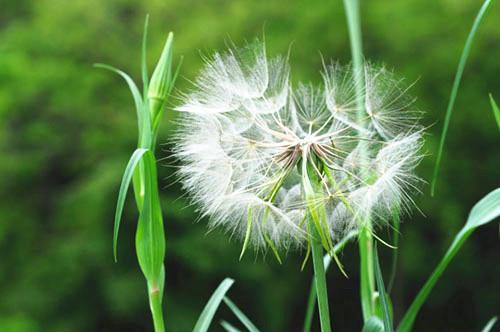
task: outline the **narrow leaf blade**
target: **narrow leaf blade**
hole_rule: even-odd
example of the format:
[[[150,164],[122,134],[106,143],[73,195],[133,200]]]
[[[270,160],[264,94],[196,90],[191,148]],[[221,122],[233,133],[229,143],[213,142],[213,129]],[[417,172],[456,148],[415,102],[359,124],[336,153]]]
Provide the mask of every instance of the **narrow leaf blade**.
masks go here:
[[[384,332],[393,332],[393,326],[389,306],[387,296],[388,298],[385,288],[379,261],[378,254],[377,246],[375,244],[374,253],[375,277],[379,294],[379,297],[381,301],[384,327]]]
[[[237,317],[241,322],[248,330],[250,332],[260,332],[257,328],[243,312],[237,307],[235,303],[230,300],[226,295],[223,299],[223,300],[226,304]]]
[[[121,218],[124,206],[126,195],[135,169],[143,156],[148,150],[140,148],[135,150],[130,159],[127,165],[121,181],[117,202],[114,222],[113,241],[113,252],[115,263],[117,260],[117,246],[118,236]]]
[[[228,332],[241,332],[241,331],[228,322],[223,320],[220,323],[223,329]]]
[[[491,332],[499,317],[495,316],[491,318],[482,330],[481,332]]]
[[[479,201],[472,209],[469,215],[466,227],[471,228],[476,228],[487,223],[500,216],[500,188],[497,188],[488,194]]]
[[[139,126],[139,133],[143,132],[142,131],[143,105],[141,94],[138,89],[135,83],[129,75],[122,71],[112,66],[104,64],[96,63],[98,64],[94,64],[95,67],[105,69],[113,72],[117,74],[123,78],[126,82],[130,90],[134,100]]]
[[[473,207],[465,225],[459,232],[443,257],[429,278],[419,292],[402,319],[397,329],[398,332],[407,332],[411,331],[417,315],[424,302],[452,259],[456,254],[467,239],[477,227],[487,224],[500,216],[500,188],[497,188],[484,197]]]
[[[491,93],[490,92],[489,97],[491,106],[496,120],[499,131],[500,131],[500,111]]]
[[[226,278],[221,283],[215,291],[207,303],[199,317],[197,322],[192,332],[204,332],[208,331],[208,329],[218,308],[226,293],[234,283],[234,279]]]
[[[480,23],[492,0],[485,0],[478,13],[473,24],[468,36],[461,55],[452,88],[445,116],[437,157],[432,180],[431,191],[431,195],[434,196],[437,180],[442,159],[442,155],[451,117],[457,94],[461,81],[462,76],[471,48],[471,46]]]

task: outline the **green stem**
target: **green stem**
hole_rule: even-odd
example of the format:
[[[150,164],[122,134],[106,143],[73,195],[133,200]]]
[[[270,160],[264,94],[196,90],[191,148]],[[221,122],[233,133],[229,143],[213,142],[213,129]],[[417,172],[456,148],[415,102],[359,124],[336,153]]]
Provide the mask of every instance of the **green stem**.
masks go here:
[[[331,328],[327,289],[324,265],[323,260],[323,247],[319,237],[319,233],[311,219],[308,224],[310,235],[310,242],[312,254],[314,271],[314,282],[318,301],[321,329],[322,332],[330,332]]]
[[[150,307],[152,314],[154,329],[155,332],[165,332],[162,309],[161,290],[157,287],[149,291],[149,297]]]
[[[366,116],[363,93],[364,87],[364,78],[362,44],[360,17],[360,9],[359,0],[344,0],[344,5],[347,19],[350,41],[353,65],[353,69],[356,85],[356,96],[358,116],[358,121],[362,126],[365,121]],[[373,302],[375,290],[375,283],[373,263],[373,239],[371,233],[371,223],[370,216],[363,221],[362,229],[359,236],[360,261],[361,303],[364,321],[366,322],[374,313],[374,306]],[[364,164],[363,160],[366,159],[366,147],[362,146],[361,151],[362,164]],[[363,179],[367,177],[367,169],[361,171]],[[364,142],[364,135],[360,133],[360,137]]]
[[[361,298],[361,302],[363,317],[365,322],[372,316],[374,315],[374,302],[375,284],[373,260],[373,238],[369,229],[366,227],[360,231],[359,239],[360,261],[360,278]]]
[[[310,291],[307,303],[307,309],[303,327],[303,332],[309,332],[311,331],[312,321],[313,316],[315,307],[316,299],[316,293],[315,282],[313,279],[310,289]]]
[[[316,292],[315,283],[314,279],[311,283],[309,296],[308,298],[306,314],[303,327],[303,332],[311,332],[312,319],[314,312],[316,300]],[[338,243],[335,246],[332,255],[339,253],[347,243],[354,238],[358,236],[358,231],[352,231]],[[325,273],[326,274],[330,264],[331,260],[331,256],[327,253],[323,258]]]

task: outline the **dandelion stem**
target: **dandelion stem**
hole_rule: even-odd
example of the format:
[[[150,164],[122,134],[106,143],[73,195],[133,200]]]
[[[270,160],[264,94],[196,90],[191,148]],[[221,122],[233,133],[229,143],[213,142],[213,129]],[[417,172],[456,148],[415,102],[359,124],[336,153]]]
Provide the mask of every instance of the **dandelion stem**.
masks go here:
[[[324,250],[317,230],[313,221],[311,219],[308,224],[310,236],[310,241],[312,253],[314,272],[314,282],[317,296],[320,319],[321,329],[322,332],[330,332],[331,328],[328,298],[324,265],[323,258],[323,252]]]
[[[347,20],[350,40],[353,65],[353,70],[356,82],[356,96],[358,115],[358,119],[363,127],[366,116],[365,103],[363,94],[364,84],[364,79],[362,45],[359,0],[344,0],[344,4]],[[364,321],[366,322],[374,313],[373,296],[375,292],[375,282],[373,264],[373,240],[371,232],[371,221],[369,215],[363,222],[359,237],[360,260],[361,298],[361,303]],[[361,148],[360,156],[362,160],[366,159],[366,148]],[[361,170],[362,177],[366,179],[366,174],[367,170]],[[360,138],[363,139],[364,134],[360,132]],[[359,144],[364,144],[362,140]]]
[[[373,239],[370,231],[366,226],[360,231],[359,238],[360,261],[361,297],[361,303],[363,316],[365,323],[374,313],[374,302],[373,304],[375,289],[375,285],[373,261]]]
[[[316,299],[316,294],[315,281],[313,280],[311,284],[310,291],[307,304],[307,309],[303,328],[303,332],[310,332],[311,330],[312,320],[314,312]],[[346,244],[354,238],[358,236],[358,230],[352,231],[345,237],[341,241],[336,244],[332,252],[326,254],[323,258],[323,262],[325,271],[325,275],[329,267],[331,260],[331,256],[336,254],[342,250]]]

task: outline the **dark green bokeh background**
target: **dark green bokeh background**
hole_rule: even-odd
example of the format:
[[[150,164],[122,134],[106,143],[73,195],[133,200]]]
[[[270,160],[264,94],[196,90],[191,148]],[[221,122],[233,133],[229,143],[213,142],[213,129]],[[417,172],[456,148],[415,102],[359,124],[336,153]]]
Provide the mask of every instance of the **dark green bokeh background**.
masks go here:
[[[113,264],[111,246],[112,221],[121,173],[135,145],[136,120],[131,97],[125,84],[117,76],[91,67],[96,61],[113,64],[139,79],[140,41],[145,13],[151,13],[149,56],[150,68],[159,55],[168,31],[175,31],[175,55],[185,57],[177,89],[186,89],[203,63],[200,56],[225,47],[229,39],[238,45],[264,34],[271,54],[286,53],[292,41],[291,58],[293,80],[320,81],[321,55],[348,63],[350,54],[342,0],[317,1],[127,0],[1,0],[0,13],[0,331],[152,331],[143,278],[138,269],[133,246],[136,216],[133,200],[128,200],[119,246],[119,264]],[[497,27],[500,5],[494,4],[481,26],[460,89],[436,197],[430,198],[428,185],[416,200],[422,212],[404,219],[398,276],[393,298],[396,318],[404,311],[465,220],[473,203],[498,185],[500,161],[498,131],[486,97],[491,91],[499,102],[500,31]],[[214,288],[226,275],[237,280],[229,295],[265,331],[298,331],[301,327],[311,274],[310,266],[300,273],[301,253],[289,253],[283,265],[278,265],[271,255],[255,257],[251,252],[238,263],[240,245],[218,230],[207,234],[206,221],[196,222],[197,216],[172,176],[174,162],[166,159],[160,168],[167,246],[166,322],[168,331],[189,331]],[[418,173],[429,181],[447,101],[460,52],[481,1],[471,0],[416,0],[394,1],[362,1],[365,57],[394,69],[409,82],[418,81],[411,93],[418,97],[417,105],[425,111],[424,124],[429,126],[426,148],[428,155]],[[415,331],[478,331],[491,316],[500,314],[500,265],[498,223],[493,223],[477,231],[453,261],[419,316]],[[357,245],[351,244],[342,255],[350,279],[345,279],[334,267],[328,277],[333,322],[338,331],[360,331]],[[161,129],[159,158],[167,157],[175,114],[169,108]],[[388,273],[390,249],[382,248],[382,266]],[[215,323],[224,318],[235,322],[226,308],[219,311]],[[212,331],[221,330],[216,323]]]

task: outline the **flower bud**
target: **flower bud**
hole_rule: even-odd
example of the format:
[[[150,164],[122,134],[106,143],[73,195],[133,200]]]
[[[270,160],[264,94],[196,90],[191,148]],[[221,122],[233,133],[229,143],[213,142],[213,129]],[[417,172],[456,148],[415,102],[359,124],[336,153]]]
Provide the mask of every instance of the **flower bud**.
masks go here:
[[[172,84],[172,56],[173,34],[171,31],[168,36],[164,47],[162,53],[151,78],[148,90],[149,108],[154,128],[162,111],[164,105],[171,90]]]

